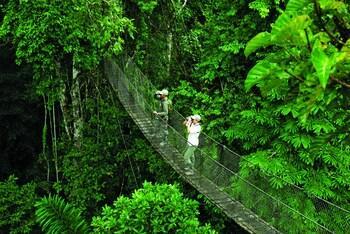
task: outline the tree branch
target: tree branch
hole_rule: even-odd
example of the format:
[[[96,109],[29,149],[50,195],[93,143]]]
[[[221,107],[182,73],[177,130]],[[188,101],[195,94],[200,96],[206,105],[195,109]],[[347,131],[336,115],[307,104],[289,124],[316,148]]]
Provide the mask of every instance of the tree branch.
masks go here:
[[[184,8],[187,3],[187,0],[185,0],[181,8],[181,10]]]
[[[287,70],[284,70],[286,73],[299,80],[303,82],[304,82],[304,79],[300,77],[293,74]]]
[[[311,44],[310,43],[309,36],[306,29],[304,29],[305,35],[306,35],[307,43],[308,48],[311,53],[312,51]]]
[[[328,30],[324,24],[322,17],[322,13],[320,8],[316,0],[313,0],[315,8],[315,11],[317,16],[320,23],[321,28],[322,28],[333,41],[334,42],[339,45],[340,43],[340,45],[344,45],[345,43],[342,41],[341,41],[337,38]]]
[[[347,25],[345,19],[344,21],[341,17],[335,16],[333,20],[340,34],[341,38],[344,43],[350,38],[350,30],[345,26]]]
[[[181,12],[186,5],[188,0],[185,0],[181,7],[180,8],[178,12],[179,14]]]
[[[332,80],[348,88],[350,88],[350,84],[348,84],[334,77],[331,77],[331,81]]]

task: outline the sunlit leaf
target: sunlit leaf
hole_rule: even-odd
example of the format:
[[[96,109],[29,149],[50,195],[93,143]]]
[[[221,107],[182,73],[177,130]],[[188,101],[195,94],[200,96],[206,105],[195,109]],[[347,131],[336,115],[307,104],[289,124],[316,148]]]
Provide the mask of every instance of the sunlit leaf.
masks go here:
[[[309,4],[310,4],[310,0],[289,0],[287,5],[286,8],[286,12],[297,12],[303,9],[303,8]]]
[[[320,6],[323,10],[327,10],[338,9],[345,7],[346,9],[346,6],[344,2],[333,0],[320,0],[318,1],[320,5]]]
[[[301,15],[295,16],[291,14],[285,12],[280,16],[272,26],[271,39],[273,44],[280,45],[290,44],[301,45],[306,45],[306,36],[304,31],[311,23],[311,18],[307,15]]]
[[[270,33],[266,32],[262,32],[258,34],[248,42],[244,52],[245,56],[249,56],[252,53],[258,49],[262,47],[265,47],[271,44],[271,37]]]
[[[262,62],[257,63],[249,72],[245,81],[245,88],[247,92],[249,90],[260,81],[265,78],[272,74],[273,74],[274,68],[278,66],[275,64],[269,63],[265,61],[260,61]]]
[[[311,55],[311,60],[319,78],[320,83],[323,88],[326,88],[329,78],[331,70],[334,64],[334,60],[328,57],[325,53],[320,46],[318,41],[317,41],[314,46]]]

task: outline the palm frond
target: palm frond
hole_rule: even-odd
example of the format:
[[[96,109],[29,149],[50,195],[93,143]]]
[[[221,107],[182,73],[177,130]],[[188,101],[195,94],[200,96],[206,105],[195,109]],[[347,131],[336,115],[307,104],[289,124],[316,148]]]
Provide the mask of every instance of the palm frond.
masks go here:
[[[42,229],[45,233],[51,234],[64,233],[70,233],[83,234],[88,233],[89,229],[87,224],[85,220],[81,217],[81,213],[78,209],[67,203],[60,197],[56,195],[52,196],[51,195],[43,198],[35,204],[36,210],[36,220],[40,225]]]

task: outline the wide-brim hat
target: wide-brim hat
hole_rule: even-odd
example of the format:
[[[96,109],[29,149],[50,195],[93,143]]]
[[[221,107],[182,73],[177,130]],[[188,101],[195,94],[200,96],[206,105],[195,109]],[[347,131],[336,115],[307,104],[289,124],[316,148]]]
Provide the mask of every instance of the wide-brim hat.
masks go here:
[[[196,114],[197,115],[193,115],[191,118],[195,120],[200,121],[201,119],[200,115]]]
[[[160,91],[160,94],[167,96],[168,96],[169,93],[167,89],[164,89]]]

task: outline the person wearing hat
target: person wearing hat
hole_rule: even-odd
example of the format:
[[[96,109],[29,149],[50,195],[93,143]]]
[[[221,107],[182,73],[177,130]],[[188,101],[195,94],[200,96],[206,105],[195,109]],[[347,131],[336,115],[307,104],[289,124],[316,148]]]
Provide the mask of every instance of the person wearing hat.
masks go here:
[[[188,117],[186,121],[183,123],[186,125],[188,134],[187,143],[187,148],[184,154],[185,166],[186,174],[188,175],[192,175],[193,173],[194,165],[195,161],[195,157],[194,153],[199,144],[199,137],[201,130],[200,122],[201,118],[199,115],[195,115]]]
[[[169,92],[165,89],[164,89],[160,91],[157,91],[155,95],[157,99],[158,101],[159,99],[159,106],[157,111],[153,111],[153,113],[156,117],[156,127],[155,131],[158,131],[159,136],[161,140],[160,145],[163,146],[166,144],[168,135],[168,131],[167,127],[168,123],[169,103],[168,96]]]

